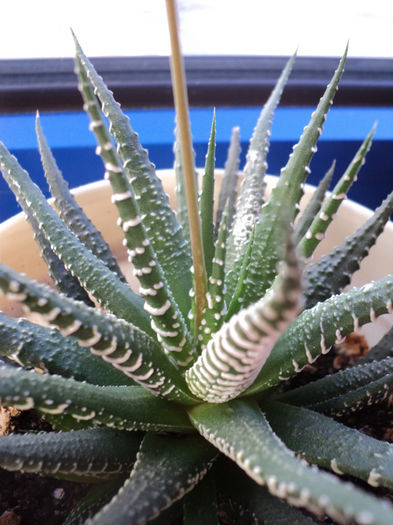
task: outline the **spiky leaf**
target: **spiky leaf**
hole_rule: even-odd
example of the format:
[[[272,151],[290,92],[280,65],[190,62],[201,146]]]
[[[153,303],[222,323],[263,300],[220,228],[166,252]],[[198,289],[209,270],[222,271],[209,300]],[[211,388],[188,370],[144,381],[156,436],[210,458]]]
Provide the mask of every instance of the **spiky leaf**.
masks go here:
[[[64,224],[47,202],[41,191],[31,180],[26,171],[22,169],[15,158],[8,151],[2,143],[0,143],[0,168],[6,181],[11,180],[11,185],[16,184],[21,192],[25,197],[25,201],[30,203],[29,207],[37,221],[42,225],[42,229],[50,243],[53,250],[72,274],[76,275],[83,287],[93,295],[100,304],[119,317],[130,320],[147,332],[151,332],[148,316],[142,308],[143,300],[133,292],[127,284],[122,282],[112,271],[77,240],[75,236],[66,228]],[[23,207],[23,201],[19,202]]]
[[[333,344],[366,323],[375,320],[377,316],[385,313],[392,312],[393,286],[393,276],[389,276],[380,280],[332,297],[310,309],[304,311],[279,339],[254,384],[248,389],[247,393],[254,393],[286,380],[301,370],[307,364],[313,363],[320,354],[326,354]]]
[[[193,402],[184,380],[177,369],[170,361],[155,341],[146,334],[129,323],[105,314],[99,310],[88,307],[67,297],[58,295],[48,287],[37,283],[0,264],[0,288],[5,295],[12,299],[21,301],[27,309],[38,313],[44,321],[51,323],[58,327],[63,336],[71,336],[76,338],[80,346],[89,348],[92,353],[101,357],[107,362],[155,394],[182,402]]]
[[[169,430],[177,432],[191,432],[192,428],[184,412],[174,405],[153,396],[146,390],[138,386],[118,387],[102,387],[59,377],[2,366],[0,370],[0,395],[1,403],[5,406],[14,406],[22,410],[34,408],[45,414],[56,415],[71,415],[75,420],[86,421],[92,425],[98,425],[111,427],[121,430]]]
[[[74,338],[65,338],[55,329],[40,326],[22,318],[15,319],[0,313],[0,354],[9,357],[24,366],[38,368],[51,374],[56,374],[66,377],[71,377],[77,380],[99,385],[117,385],[134,384],[133,380],[103,360],[80,347]]]
[[[219,228],[223,212],[226,205],[228,205],[228,228],[231,228],[236,208],[236,202],[238,191],[239,170],[241,149],[240,138],[240,132],[239,127],[234,127],[233,129],[222,181],[216,213],[216,223],[215,230],[217,235]]]
[[[152,247],[141,217],[138,205],[126,176],[120,159],[115,151],[99,107],[85,72],[77,60],[77,69],[80,81],[80,87],[96,138],[99,144],[99,151],[106,169],[106,176],[110,181],[113,192],[112,199],[117,207],[130,261],[134,267],[133,272],[140,284],[139,292],[145,299],[144,309],[151,315],[151,325],[159,340],[177,365],[183,368],[197,357],[184,319],[173,297],[160,264]]]
[[[297,406],[316,404],[329,400],[341,395],[353,392],[364,386],[366,387],[370,384],[387,375],[393,373],[393,358],[388,357],[379,361],[359,364],[336,373],[327,375],[317,380],[286,392],[278,396],[279,400]]]
[[[198,437],[191,437],[176,439],[166,436],[147,434],[143,441],[134,467],[129,478],[124,485],[122,490],[109,504],[91,520],[86,523],[92,525],[109,525],[113,523],[113,516],[116,516],[116,525],[127,525],[131,523],[145,523],[158,515],[161,510],[168,507],[192,489],[205,474],[210,467],[216,454],[216,450]]]
[[[294,231],[294,237],[296,244],[303,238],[310,226],[314,218],[319,212],[334,173],[335,166],[335,162],[334,160],[331,166],[319,183],[312,195],[305,209],[297,221]]]
[[[168,198],[163,190],[161,182],[157,176],[154,167],[148,159],[147,152],[142,148],[137,135],[132,128],[128,118],[121,110],[119,105],[114,99],[112,94],[105,85],[75,39],[78,59],[95,90],[102,104],[103,112],[110,122],[110,131],[117,142],[119,154],[139,205],[140,211],[144,218],[144,224],[149,234],[150,241],[160,263],[175,299],[183,314],[187,315],[190,304],[188,295],[183,292],[191,288],[191,281],[189,251],[184,239],[182,231],[178,224],[174,213],[169,204]]]
[[[264,201],[265,184],[264,179],[267,167],[266,157],[269,150],[271,129],[274,112],[280,99],[283,90],[290,74],[296,57],[296,52],[287,63],[260,115],[252,136],[246,158],[246,164],[243,171],[243,180],[238,200],[236,206],[236,211],[230,236],[228,240],[227,270],[233,270],[236,274],[235,261],[239,261],[239,256],[250,237],[254,225],[259,216],[261,207]],[[235,279],[228,278],[229,296],[233,290],[231,284]]]
[[[100,233],[77,203],[70,190],[59,169],[45,137],[38,114],[37,113],[36,124],[36,130],[40,153],[45,175],[52,195],[54,198],[54,204],[60,216],[67,226],[88,249],[108,266],[121,280],[126,281],[116,261],[110,250],[108,245]]]
[[[388,525],[393,520],[393,507],[390,503],[375,498],[347,483],[343,483],[333,476],[309,467],[295,456],[274,433],[264,415],[254,403],[238,400],[234,400],[221,406],[204,404],[192,408],[189,412],[192,421],[201,434],[222,452],[234,461],[255,481],[261,485],[267,485],[268,491],[295,506],[303,507],[320,516],[326,514],[343,523],[355,522],[360,524],[377,523],[381,525]]]
[[[282,210],[286,210],[289,223],[295,219],[297,212],[297,206],[303,193],[302,184],[310,171],[309,164],[316,149],[315,145],[321,133],[323,124],[331,104],[343,71],[346,58],[346,51],[335,73],[302,135],[290,156],[287,165],[282,169],[277,185],[272,191],[271,197],[263,208],[256,224],[256,228],[250,261],[248,265],[247,273],[242,282],[237,284],[237,288],[241,287],[241,292],[237,294],[243,297],[245,306],[262,296],[272,283],[276,275],[276,267],[280,257],[280,244],[282,224]]]
[[[322,301],[334,294],[341,292],[349,283],[354,272],[359,269],[360,263],[368,254],[370,249],[375,243],[380,234],[393,211],[393,191],[375,211],[371,217],[341,244],[333,249],[332,251],[307,268],[304,274],[306,309],[314,306],[317,302]]]
[[[99,429],[54,433],[56,432],[5,436],[0,436],[0,466],[6,470],[39,473],[56,477],[93,482],[118,477],[121,473],[129,471],[134,461],[143,435],[137,432],[122,432],[103,428]]]
[[[212,262],[214,251],[214,226],[213,222],[214,206],[214,179],[215,159],[216,137],[216,120],[214,112],[212,123],[204,172],[202,180],[202,187],[199,206],[200,210],[201,225],[203,245],[203,249],[207,278],[211,275],[212,267]]]
[[[350,428],[323,415],[304,408],[294,407],[281,403],[267,403],[264,407],[268,419],[274,430],[289,448],[309,462],[329,469],[338,474],[348,474],[364,480],[372,486],[383,486],[393,489],[393,445],[370,437],[354,429]]]
[[[323,205],[321,211],[313,220],[309,228],[302,239],[299,244],[299,250],[306,257],[310,257],[320,242],[324,237],[325,233],[340,205],[345,198],[361,167],[364,164],[366,155],[371,145],[371,141],[374,133],[374,127],[370,133],[364,141],[352,161],[334,188],[331,194]]]

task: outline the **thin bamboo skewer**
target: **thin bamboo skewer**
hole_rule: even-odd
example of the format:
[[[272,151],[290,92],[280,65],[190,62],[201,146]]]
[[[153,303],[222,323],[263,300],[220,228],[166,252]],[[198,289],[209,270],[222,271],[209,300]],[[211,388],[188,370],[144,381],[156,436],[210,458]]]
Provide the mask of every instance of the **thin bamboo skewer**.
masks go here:
[[[190,236],[194,271],[195,289],[195,329],[199,326],[202,319],[206,301],[206,273],[204,263],[203,248],[195,182],[195,171],[191,132],[189,124],[189,118],[188,101],[183,60],[180,47],[176,4],[176,0],[166,0],[166,4],[171,46],[171,70],[174,98],[181,144],[181,151],[185,181],[186,193],[190,230]]]

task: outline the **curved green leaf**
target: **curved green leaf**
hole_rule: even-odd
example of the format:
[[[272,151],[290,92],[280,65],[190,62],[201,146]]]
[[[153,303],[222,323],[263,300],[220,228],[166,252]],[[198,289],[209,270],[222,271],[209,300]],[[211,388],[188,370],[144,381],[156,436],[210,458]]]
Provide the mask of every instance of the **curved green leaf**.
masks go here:
[[[34,233],[34,239],[40,249],[41,256],[47,266],[49,275],[52,279],[56,287],[59,291],[76,300],[80,300],[89,305],[93,304],[86,291],[80,284],[78,279],[67,270],[64,264],[51,248],[51,244],[48,240],[32,210],[24,193],[19,190],[19,185],[15,183],[11,176],[6,180],[9,186],[23,210],[27,221],[30,225]]]
[[[162,510],[170,506],[193,488],[203,477],[211,466],[216,454],[216,450],[198,437],[189,437],[177,439],[167,436],[160,436],[152,434],[147,434],[143,441],[135,464],[130,476],[117,496],[92,519],[87,521],[86,525],[112,525],[115,516],[117,525],[128,525],[132,523],[145,523],[159,515]]]
[[[237,288],[241,285],[242,290],[239,295],[244,298],[243,305],[247,305],[259,299],[270,286],[277,274],[277,264],[280,258],[281,237],[280,232],[282,228],[282,210],[286,210],[289,222],[294,221],[298,210],[298,205],[303,194],[302,185],[310,171],[309,165],[316,149],[316,145],[343,71],[347,52],[346,50],[334,75],[311,118],[310,123],[306,126],[298,144],[294,147],[287,164],[282,170],[277,185],[272,191],[270,199],[262,208],[257,223],[250,261],[247,273],[242,283],[237,283]]]
[[[343,394],[349,393],[363,386],[366,386],[388,374],[393,373],[393,358],[386,358],[381,361],[359,364],[333,374],[328,375],[322,378],[294,389],[278,395],[278,400],[298,406],[320,403]]]
[[[89,348],[92,353],[99,356],[113,366],[156,395],[188,404],[195,402],[181,374],[162,351],[158,344],[146,334],[131,324],[106,314],[98,309],[90,308],[65,296],[61,296],[46,286],[35,282],[0,264],[0,288],[5,295],[14,300],[20,301],[29,311],[33,311],[39,314],[43,320],[57,326],[63,336],[71,336],[77,339],[80,346]]]
[[[94,486],[88,493],[72,510],[65,520],[63,525],[83,525],[87,519],[93,516],[106,504],[107,504],[118,491],[124,483],[124,477],[123,476],[113,480]]]
[[[120,220],[130,261],[134,267],[133,272],[140,284],[139,292],[145,299],[144,309],[150,314],[152,320],[151,325],[161,343],[174,363],[181,367],[189,365],[197,356],[184,319],[171,293],[162,268],[154,252],[139,212],[139,208],[130,185],[125,175],[120,159],[115,150],[94,94],[84,70],[79,67],[80,63],[77,59],[77,69],[80,81],[80,89],[84,98],[86,108],[91,120],[91,124],[99,145],[99,152],[106,169],[106,176],[110,181],[113,192],[112,199],[118,209]]]
[[[71,377],[79,381],[86,381],[90,383],[103,386],[130,385],[135,384],[133,380],[103,360],[80,347],[74,338],[64,338],[57,329],[49,328],[34,324],[23,318],[18,319],[12,318],[0,313],[0,354],[14,359],[23,366],[35,367],[53,374],[57,374],[63,377]]]
[[[380,280],[332,297],[308,310],[304,311],[280,338],[277,342],[254,384],[247,390],[246,394],[255,393],[286,380],[300,371],[309,363],[313,363],[320,354],[326,354],[335,342],[341,342],[344,337],[364,324],[375,320],[379,315],[392,312],[393,288],[393,276],[389,275]]]
[[[371,141],[375,130],[374,127],[364,141],[350,164],[336,185],[326,201],[323,205],[320,213],[315,217],[306,233],[299,243],[299,251],[307,258],[311,256],[318,245],[324,237],[326,231],[333,219],[340,205],[345,198],[352,184],[356,179],[361,166],[364,164],[366,155],[371,146]]]
[[[178,432],[192,432],[192,427],[182,409],[175,405],[153,396],[146,390],[138,386],[102,387],[46,374],[39,374],[33,371],[20,370],[7,366],[1,366],[0,371],[0,402],[5,406],[14,406],[22,410],[34,408],[45,414],[56,415],[70,415],[76,420],[86,421],[93,425],[100,425],[115,428],[119,430],[164,430]]]
[[[161,182],[157,176],[154,167],[148,159],[147,151],[142,148],[137,135],[131,127],[128,117],[121,111],[120,106],[114,99],[112,94],[105,85],[75,39],[78,59],[102,104],[103,112],[110,122],[110,131],[117,143],[119,155],[122,159],[124,168],[137,200],[144,224],[149,236],[153,249],[162,268],[165,272],[165,276],[175,300],[185,317],[188,313],[190,306],[190,299],[185,290],[191,290],[191,277],[190,268],[192,264],[189,254],[189,250],[180,227],[176,220],[175,214],[169,204],[168,198],[163,190]]]
[[[303,238],[310,226],[313,220],[320,210],[327,191],[334,173],[335,166],[335,162],[334,160],[331,166],[319,183],[317,187],[312,194],[311,198],[302,214],[299,217],[294,230],[294,238],[296,245]]]
[[[274,112],[279,102],[281,95],[292,69],[296,56],[296,52],[288,61],[260,115],[252,136],[246,158],[246,164],[243,171],[243,179],[238,200],[232,229],[228,240],[226,269],[234,272],[234,279],[228,279],[227,283],[229,296],[231,296],[235,286],[239,268],[239,257],[248,241],[255,223],[260,214],[261,207],[264,201],[265,186],[264,179],[267,167],[266,157],[269,151],[271,128]]]
[[[95,482],[120,476],[123,472],[129,472],[134,461],[143,435],[137,432],[124,432],[98,428],[96,429],[54,433],[56,432],[0,436],[0,466],[6,470],[38,473],[80,481]]]
[[[348,483],[344,483],[332,475],[319,471],[314,467],[308,467],[304,461],[297,459],[272,430],[264,415],[254,403],[239,400],[235,400],[223,405],[213,405],[203,404],[189,409],[190,418],[200,433],[223,453],[234,461],[255,481],[261,485],[265,484],[272,494],[284,499],[290,504],[304,508],[320,516],[326,514],[339,522],[346,523],[389,525],[393,519],[393,505],[386,500],[381,501]]]
[[[393,211],[393,191],[375,211],[373,215],[359,228],[340,245],[336,247],[329,253],[307,268],[304,274],[306,309],[314,306],[317,302],[322,301],[334,294],[342,291],[345,286],[349,284],[353,273],[360,268],[360,263],[368,254],[370,249],[375,243],[378,237],[382,232],[385,225]]]
[[[241,515],[247,519],[246,523],[251,523],[267,525],[320,525],[320,521],[315,520],[310,516],[306,516],[302,510],[293,507],[289,505],[284,501],[276,497],[272,496],[266,488],[259,485],[252,480],[240,469],[232,462],[222,457],[217,463],[220,482],[220,488],[224,493],[220,495],[224,500],[224,511],[227,511],[228,508],[234,512],[233,522],[236,523]]]
[[[377,440],[321,414],[304,408],[294,407],[280,403],[266,402],[263,407],[267,418],[274,430],[289,448],[309,462],[331,470],[337,474],[349,474],[367,482],[372,486],[383,486],[393,489],[393,444]]]
[[[364,409],[363,408],[383,401],[390,396],[393,391],[393,373],[389,373],[384,376],[356,389],[317,403],[312,402],[308,404],[309,408],[333,416],[340,416]]]
[[[202,180],[202,187],[199,202],[203,248],[204,259],[207,278],[211,275],[212,267],[212,262],[214,251],[214,226],[213,222],[214,206],[214,179],[215,159],[216,137],[216,120],[214,111],[210,136],[209,140],[204,172]]]
[[[43,131],[38,114],[37,113],[36,124],[36,131],[42,163],[46,179],[53,197],[55,206],[61,218],[68,227],[85,246],[112,271],[125,283],[125,279],[108,245],[101,234],[82,210],[69,190],[67,182],[64,179],[57,165],[54,157],[50,149]]]
[[[216,214],[216,223],[215,230],[217,235],[219,228],[223,212],[226,205],[228,205],[228,229],[232,227],[233,220],[236,209],[236,200],[238,192],[239,169],[241,149],[239,127],[234,127],[233,129],[229,148],[220,190]]]
[[[226,307],[224,295],[224,287],[225,269],[224,269],[226,249],[226,240],[228,231],[227,226],[227,205],[223,213],[216,243],[214,256],[212,260],[212,271],[208,281],[208,287],[206,295],[206,306],[203,319],[199,329],[198,341],[202,349],[207,344],[211,337],[222,325],[226,311]]]

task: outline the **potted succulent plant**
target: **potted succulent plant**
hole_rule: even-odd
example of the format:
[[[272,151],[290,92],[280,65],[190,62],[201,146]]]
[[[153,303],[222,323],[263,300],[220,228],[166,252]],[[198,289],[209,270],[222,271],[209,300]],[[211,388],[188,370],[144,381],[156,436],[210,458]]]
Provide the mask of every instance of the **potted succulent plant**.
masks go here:
[[[366,482],[372,487],[393,487],[392,445],[365,435],[334,419],[387,398],[393,386],[392,330],[361,363],[342,371],[296,386],[292,379],[350,333],[393,309],[393,276],[342,292],[393,212],[392,192],[366,223],[318,262],[309,261],[367,155],[373,131],[366,139],[333,191],[324,199],[331,172],[323,180],[299,220],[295,223],[303,187],[322,127],[344,68],[346,53],[281,174],[268,202],[264,201],[266,161],[272,116],[295,58],[291,58],[263,110],[252,137],[237,203],[238,144],[234,133],[214,225],[214,119],[198,205],[191,154],[180,73],[174,74],[180,133],[177,142],[178,210],[175,216],[147,154],[114,98],[77,43],[76,67],[80,88],[112,190],[127,251],[139,284],[138,294],[131,289],[104,241],[76,205],[59,172],[37,119],[37,132],[44,169],[53,193],[55,212],[6,147],[0,144],[0,168],[30,222],[58,292],[0,264],[0,289],[7,298],[18,303],[55,329],[0,314],[0,353],[17,361],[18,367],[5,365],[0,368],[0,404],[39,411],[53,426],[55,432],[0,436],[0,467],[96,484],[90,493],[69,516],[65,523],[124,524],[181,520],[185,523],[238,523],[249,520],[260,523],[314,523],[326,515],[337,523],[392,524],[393,506],[388,500],[340,479],[345,474]],[[174,50],[174,71],[181,64]]]

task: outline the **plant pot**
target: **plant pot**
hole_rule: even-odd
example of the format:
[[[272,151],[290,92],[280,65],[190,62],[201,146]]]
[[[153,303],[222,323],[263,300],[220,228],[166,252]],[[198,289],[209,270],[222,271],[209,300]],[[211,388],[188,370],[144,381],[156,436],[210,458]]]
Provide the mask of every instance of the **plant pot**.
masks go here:
[[[28,276],[41,282],[50,282],[45,265],[40,256],[40,252],[33,239],[33,234],[22,213],[20,213],[0,225],[0,261],[20,272],[25,272]],[[107,181],[100,181],[77,188],[73,191],[77,200],[102,233],[133,286],[132,278],[125,248],[122,244],[122,231],[116,224],[117,212],[110,199],[111,191]],[[379,279],[393,272],[393,223],[389,222],[375,246],[371,249],[369,257],[362,262],[360,270],[356,272],[352,280],[352,286],[359,286],[373,280]],[[372,212],[366,208],[350,200],[346,200],[342,204],[335,220],[329,229],[327,237],[317,250],[315,258],[319,257],[341,242],[368,218]],[[393,315],[384,315],[379,318],[377,322],[362,328],[370,345],[375,344],[393,323]],[[172,170],[161,170],[160,174],[163,184],[172,204],[175,202],[174,178]],[[9,315],[18,316],[24,314],[21,306],[0,296],[0,309]],[[306,185],[304,203],[309,198],[313,190],[312,186]],[[268,175],[268,192],[277,179]]]

